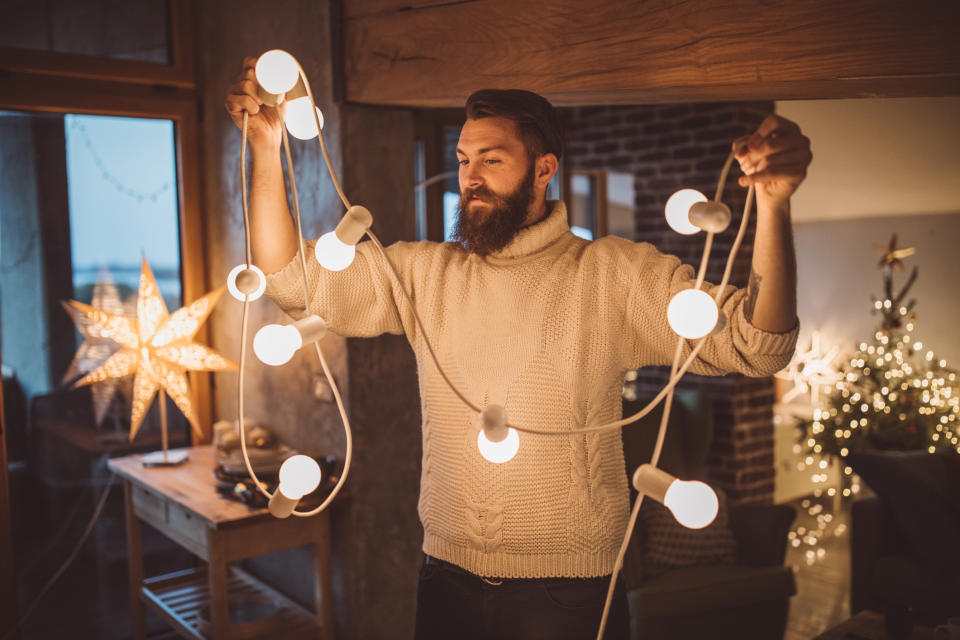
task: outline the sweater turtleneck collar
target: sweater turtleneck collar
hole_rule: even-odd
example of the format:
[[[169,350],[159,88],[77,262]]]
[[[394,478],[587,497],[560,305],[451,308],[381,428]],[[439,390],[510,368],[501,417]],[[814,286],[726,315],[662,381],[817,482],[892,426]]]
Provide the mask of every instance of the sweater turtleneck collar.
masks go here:
[[[547,201],[547,206],[551,211],[544,219],[532,225],[520,229],[511,241],[501,250],[492,253],[487,257],[501,259],[520,258],[537,252],[553,243],[563,235],[569,232],[569,228],[566,209],[563,201]]]

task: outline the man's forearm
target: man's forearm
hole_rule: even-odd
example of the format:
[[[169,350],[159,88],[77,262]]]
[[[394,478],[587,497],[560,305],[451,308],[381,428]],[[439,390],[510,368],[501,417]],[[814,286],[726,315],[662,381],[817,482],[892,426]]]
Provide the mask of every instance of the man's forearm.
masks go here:
[[[298,240],[294,223],[289,212],[279,152],[275,149],[266,148],[252,151],[252,164],[250,198],[250,229],[254,263],[266,273],[274,273],[285,267],[296,254],[298,247]]]
[[[796,318],[796,291],[797,285],[796,262],[792,234],[789,200],[782,205],[772,209],[758,210],[758,215],[751,270],[748,286],[748,294],[744,304],[744,313],[747,320],[756,328],[767,331],[780,333],[788,331],[794,327]]]

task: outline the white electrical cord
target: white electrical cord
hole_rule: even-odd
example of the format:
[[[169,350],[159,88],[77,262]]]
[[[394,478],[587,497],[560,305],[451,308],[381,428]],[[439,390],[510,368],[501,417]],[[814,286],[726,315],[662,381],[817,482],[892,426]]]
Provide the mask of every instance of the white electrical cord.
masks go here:
[[[679,366],[685,340],[681,336],[678,340],[668,382],[644,408],[631,416],[605,424],[569,430],[551,431],[507,424],[520,432],[548,435],[568,435],[589,433],[619,428],[638,421],[665,400],[654,451],[650,464],[656,468],[661,453],[671,408],[674,388],[689,368],[706,342],[708,335],[698,341],[683,364]],[[404,285],[397,269],[374,233],[368,228],[366,233],[388,266],[412,312],[434,364],[448,386],[471,410],[481,414],[481,409],[465,397],[449,378],[441,365],[410,295]],[[597,638],[602,639],[616,583],[644,496],[641,492],[636,499],[611,577]],[[283,128],[283,139],[291,185],[299,243],[306,310],[310,307],[310,297],[298,199],[286,128]],[[316,350],[335,395],[347,436],[347,454],[345,470],[333,492],[324,503],[312,511],[293,514],[307,516],[319,512],[332,500],[346,478],[352,451],[352,442],[349,424],[338,391],[319,346],[315,343]],[[735,258],[745,234],[754,195],[754,185],[748,189],[739,231],[727,259],[723,276],[714,296],[717,305],[729,280]],[[332,181],[342,202],[348,210],[351,206],[338,181],[326,148],[314,98],[303,69],[297,61],[298,73],[305,86],[317,129],[321,150]],[[244,349],[247,318],[247,301],[245,297],[241,349],[239,414],[240,418],[241,442],[245,463],[259,490],[269,497],[256,480],[247,455],[243,430],[243,416],[242,412]],[[703,283],[713,242],[713,232],[707,232],[703,254],[694,289],[700,289]],[[714,201],[720,202],[727,177],[737,150],[729,154],[721,172]],[[244,215],[248,265],[250,264],[245,172],[242,168]],[[243,146],[246,142],[247,113],[243,115]]]
[[[350,470],[352,459],[352,429],[338,387],[318,342],[314,342],[316,352],[335,399],[344,427],[346,446],[344,467],[336,484],[324,501],[314,509],[304,512],[293,510],[292,515],[306,517],[316,515],[328,507],[344,486]],[[245,294],[243,302],[240,343],[240,357],[238,377],[238,418],[241,449],[245,466],[257,490],[269,500],[273,497],[262,485],[251,465],[247,451],[244,420],[244,373],[246,361],[246,339],[249,309],[249,296]],[[287,134],[285,126],[283,130],[283,144],[286,155],[295,211],[296,229],[300,244],[300,253],[306,309],[309,309],[311,299],[308,285],[306,264],[304,256],[305,252],[294,172]],[[248,269],[252,263],[245,159],[248,128],[248,113],[244,110],[242,123],[241,170],[242,202],[247,263]],[[347,203],[334,176],[333,180],[345,203]],[[307,90],[312,103],[312,97],[307,83]],[[328,168],[332,171],[332,166],[328,163]]]
[[[622,568],[624,558],[629,546],[644,497],[644,493],[638,492],[617,557],[611,577],[596,640],[602,640],[613,599],[617,578]],[[658,464],[665,438],[672,402],[675,380],[680,380],[677,376],[677,366],[682,351],[683,339],[679,338],[671,368],[670,383],[660,393],[667,393],[654,450],[649,464],[655,468]],[[750,210],[754,194],[754,188],[752,184],[748,190],[740,226],[727,261],[721,285],[718,289],[716,300],[719,301],[719,296],[729,279],[734,259],[738,251],[748,225]],[[731,152],[721,174],[715,201],[719,202],[723,185],[735,152]],[[707,260],[705,253],[697,286],[699,288]],[[708,247],[713,235],[711,232],[708,236]],[[691,353],[691,358],[695,355],[696,350]],[[684,365],[684,371],[691,360]],[[698,345],[698,349],[703,343],[705,338]]]

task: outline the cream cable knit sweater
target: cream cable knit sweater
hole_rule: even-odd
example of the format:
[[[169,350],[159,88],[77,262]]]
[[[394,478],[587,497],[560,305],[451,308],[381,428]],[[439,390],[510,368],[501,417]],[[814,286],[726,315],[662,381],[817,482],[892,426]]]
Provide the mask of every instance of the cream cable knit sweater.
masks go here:
[[[672,293],[694,285],[694,269],[644,243],[608,237],[590,243],[570,233],[564,203],[555,202],[547,219],[524,229],[501,252],[485,257],[469,254],[451,243],[399,242],[387,248],[419,312],[444,369],[453,382],[475,404],[501,403],[514,424],[561,431],[620,419],[623,372],[649,365],[670,365],[677,339],[667,323],[666,308]],[[341,272],[323,271],[312,257],[313,242],[308,242],[309,285],[314,294],[312,312],[324,318],[333,332],[352,337],[405,333],[416,355],[421,395],[423,449],[419,513],[425,534],[423,551],[480,575],[494,577],[590,577],[611,574],[629,515],[629,495],[620,431],[560,436],[521,434],[518,454],[506,464],[492,464],[480,456],[476,445],[480,419],[451,392],[434,366],[410,308],[371,242],[358,244],[355,264]],[[713,375],[736,371],[752,376],[770,375],[787,364],[795,347],[797,329],[784,334],[767,333],[751,326],[741,312],[746,291],[729,286],[720,299],[728,325],[705,346],[690,371]],[[302,318],[305,308],[298,256],[282,270],[268,276],[267,294],[290,315]]]

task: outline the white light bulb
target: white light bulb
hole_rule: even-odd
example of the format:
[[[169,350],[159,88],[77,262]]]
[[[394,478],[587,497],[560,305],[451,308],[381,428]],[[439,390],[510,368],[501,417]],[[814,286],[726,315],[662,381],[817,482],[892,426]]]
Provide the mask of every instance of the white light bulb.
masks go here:
[[[691,529],[701,529],[712,523],[718,513],[719,505],[717,496],[711,487],[702,482],[675,480],[668,488],[664,497],[663,504],[671,510],[678,522]]]
[[[266,284],[265,277],[261,269],[254,265],[240,264],[233,268],[229,274],[227,280],[228,292],[238,300],[243,301],[246,297],[249,301],[253,301],[261,297],[265,290]]]
[[[667,317],[670,327],[679,335],[688,339],[695,339],[703,337],[712,331],[718,322],[719,311],[713,298],[704,291],[697,289],[688,289],[678,292],[670,301],[667,311]]]
[[[279,490],[288,498],[296,500],[318,488],[321,478],[321,473],[318,463],[312,458],[305,455],[294,455],[284,461],[279,471]]]
[[[699,232],[700,228],[692,224],[689,219],[689,209],[695,202],[707,202],[706,196],[697,190],[691,189],[683,189],[674,193],[668,200],[665,207],[666,220],[671,228],[682,235],[691,235]]]
[[[286,106],[285,121],[288,132],[293,136],[302,140],[310,140],[319,136],[316,122],[318,118],[322,129],[323,123],[323,115],[319,108],[316,108],[316,120],[311,110],[311,102],[309,96],[305,96],[288,101]]]
[[[279,366],[289,361],[293,355],[303,344],[301,335],[297,329],[291,325],[268,324],[261,328],[254,337],[253,344],[254,352],[263,363],[274,366]]]
[[[507,435],[502,441],[494,443],[489,441],[486,437],[483,429],[480,429],[477,442],[479,451],[484,458],[490,462],[499,464],[504,463],[512,459],[517,453],[519,446],[519,437],[517,431],[512,428],[508,428]]]
[[[348,267],[353,262],[355,255],[355,246],[346,244],[340,240],[333,230],[321,236],[318,241],[315,247],[315,256],[320,265],[329,270],[334,271],[340,271]]]
[[[272,94],[284,94],[289,91],[295,86],[299,76],[298,66],[293,56],[282,50],[277,49],[268,51],[260,56],[255,66],[255,73],[258,82],[263,89]]]

